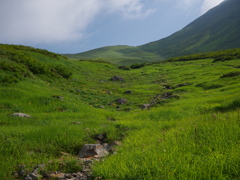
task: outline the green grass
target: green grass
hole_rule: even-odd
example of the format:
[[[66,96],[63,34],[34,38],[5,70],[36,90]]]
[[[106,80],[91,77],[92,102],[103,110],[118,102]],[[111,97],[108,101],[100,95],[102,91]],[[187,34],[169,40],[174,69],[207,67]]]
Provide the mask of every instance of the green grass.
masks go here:
[[[103,133],[107,134],[107,140],[110,144],[114,140],[122,141],[122,146],[118,148],[117,153],[109,156],[103,161],[96,162],[93,166],[93,177],[101,177],[105,179],[207,179],[238,179],[240,175],[239,143],[240,137],[240,120],[239,75],[239,59],[235,58],[224,61],[215,61],[211,54],[203,59],[199,58],[195,59],[190,58],[185,61],[165,61],[161,63],[150,64],[138,69],[125,70],[119,69],[116,65],[100,61],[72,61],[56,54],[28,47],[0,45],[0,62],[6,62],[6,66],[0,66],[0,144],[0,175],[2,179],[13,179],[12,173],[19,169],[20,165],[26,165],[26,173],[31,171],[35,165],[45,164],[45,171],[57,171],[72,172],[81,170],[83,164],[75,159],[83,144],[95,143],[94,136]],[[31,62],[37,62],[46,69],[35,74],[31,68]],[[29,118],[9,117],[10,113],[21,112],[32,116]],[[115,100],[119,98],[127,98],[127,103],[123,105],[118,104]],[[109,80],[114,76],[120,76],[124,78],[123,82]],[[57,64],[64,68],[63,74],[52,67]],[[151,104],[151,108],[147,110],[141,110],[141,104]],[[20,56],[26,57],[30,61],[17,61]],[[131,90],[133,94],[124,94],[126,90]],[[63,157],[62,152],[70,154]],[[70,77],[63,77],[66,72]],[[71,122],[81,122],[79,125]]]
[[[163,60],[163,58],[155,53],[147,52],[141,50],[136,47],[120,45],[121,46],[110,46],[96,49],[81,53],[75,54],[65,54],[65,56],[66,56],[72,60],[89,60],[93,59],[100,60],[104,60],[115,64],[122,65],[131,65],[135,63],[148,63]]]

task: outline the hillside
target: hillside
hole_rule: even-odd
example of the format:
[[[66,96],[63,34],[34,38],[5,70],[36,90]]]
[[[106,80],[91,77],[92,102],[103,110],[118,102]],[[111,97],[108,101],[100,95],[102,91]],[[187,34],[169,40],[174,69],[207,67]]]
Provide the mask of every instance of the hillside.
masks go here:
[[[156,55],[155,53],[147,52],[141,50],[135,47],[127,46],[122,46],[114,46],[104,47],[88,51],[83,53],[75,54],[66,54],[64,55],[73,60],[88,59],[103,59],[112,63],[120,65],[131,65],[135,63],[148,63],[162,60],[164,59],[160,56]]]
[[[155,61],[160,61],[164,59],[190,54],[201,53],[215,51],[219,50],[236,48],[240,48],[240,36],[239,32],[240,28],[240,0],[225,0],[224,2],[212,9],[185,27],[181,30],[163,39],[136,47],[123,46],[119,46],[105,47],[73,55],[66,55],[67,57],[76,59],[89,58],[101,58],[116,64],[120,64],[129,65],[136,63],[148,62]]]
[[[24,179],[28,174],[35,175],[40,179],[48,178],[53,179],[60,179],[60,175],[74,179],[72,175],[81,172],[84,179],[150,179],[154,180],[163,179],[238,179],[240,175],[239,141],[240,123],[240,98],[239,94],[240,80],[240,49],[234,49],[174,58],[165,61],[153,63],[140,68],[126,70],[120,69],[115,65],[108,62],[92,60],[84,61],[69,60],[63,56],[43,50],[24,46],[0,45],[0,167],[0,179]],[[108,145],[120,141],[121,146],[115,147],[106,158],[93,160],[89,157],[85,159],[80,159],[78,153],[83,145],[99,143]],[[17,117],[10,114],[22,112],[31,116],[29,117]]]
[[[240,1],[236,0],[227,0],[222,3],[209,11],[191,23],[181,30],[166,38],[150,43],[140,46],[140,50],[141,49],[145,51],[154,52],[161,55],[166,58],[179,56],[184,55],[197,53],[208,52],[225,49],[238,48],[240,47],[240,36],[239,32],[240,28]]]

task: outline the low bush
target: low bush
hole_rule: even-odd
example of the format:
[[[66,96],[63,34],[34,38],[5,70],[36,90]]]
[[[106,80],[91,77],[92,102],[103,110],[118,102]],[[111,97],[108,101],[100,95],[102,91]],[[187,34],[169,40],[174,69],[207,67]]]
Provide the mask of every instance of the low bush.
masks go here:
[[[203,83],[197,84],[196,87],[200,87],[204,89],[205,90],[215,89],[223,87],[223,85],[218,83],[210,82],[205,82]]]
[[[129,67],[132,69],[137,69],[145,66],[147,64],[145,63],[137,63],[133,64]]]
[[[225,104],[224,104],[215,108],[216,111],[220,111],[223,112],[236,110],[240,108],[240,99],[236,99],[235,101],[234,99],[231,103]]]
[[[3,83],[7,83],[11,84],[12,83],[16,83],[20,81],[20,79],[12,75],[3,75],[5,76],[0,76],[0,82]]]
[[[240,72],[232,72],[225,74],[220,77],[221,78],[233,77],[238,76],[240,75]]]
[[[126,70],[130,70],[131,68],[127,66],[123,65],[118,67],[120,69]]]
[[[4,71],[6,71],[13,72],[17,74],[25,77],[30,75],[30,73],[28,69],[24,65],[13,62],[7,61],[0,61],[0,69]]]
[[[59,74],[63,77],[67,79],[71,77],[72,76],[72,72],[68,69],[62,65],[52,65],[51,67],[51,71]]]

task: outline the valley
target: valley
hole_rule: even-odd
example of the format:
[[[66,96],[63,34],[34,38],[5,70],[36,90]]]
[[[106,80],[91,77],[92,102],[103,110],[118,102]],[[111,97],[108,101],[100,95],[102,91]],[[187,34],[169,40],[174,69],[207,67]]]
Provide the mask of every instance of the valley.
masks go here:
[[[90,166],[92,170],[88,179],[239,179],[239,161],[240,101],[239,97],[240,57],[240,49],[232,49],[210,53],[190,55],[153,63],[144,64],[144,66],[134,69],[129,68],[123,69],[117,65],[101,60],[71,60],[61,55],[42,50],[24,46],[10,45],[0,45],[0,79],[0,139],[1,143],[0,152],[0,176],[4,179],[23,179],[37,166],[44,164],[44,168],[39,169],[39,179],[44,179],[42,172],[48,173],[57,171],[67,173],[81,172],[84,168],[84,163],[79,160],[79,152],[84,144],[93,144],[98,143],[95,137],[104,134],[105,138],[104,143],[110,144],[116,141],[121,142],[121,146],[116,147],[116,152],[112,153],[103,159],[99,159]],[[14,113],[26,113],[31,117],[22,117],[10,116]],[[22,175],[18,172],[23,170],[24,165],[24,171]]]

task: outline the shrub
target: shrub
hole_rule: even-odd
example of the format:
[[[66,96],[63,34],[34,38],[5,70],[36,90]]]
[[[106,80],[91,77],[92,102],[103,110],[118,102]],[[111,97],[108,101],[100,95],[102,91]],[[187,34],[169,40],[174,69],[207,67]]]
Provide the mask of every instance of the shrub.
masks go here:
[[[219,111],[224,112],[232,110],[232,111],[240,108],[240,100],[238,99],[235,100],[228,104],[224,104],[215,108],[215,110]]]
[[[68,69],[62,65],[52,65],[51,67],[51,71],[52,71],[59,74],[63,77],[67,79],[71,77],[72,76],[72,72]]]
[[[204,89],[205,90],[215,89],[223,87],[223,85],[218,83],[210,82],[205,82],[203,83],[197,84],[196,87],[200,87]]]
[[[240,74],[240,72],[232,72],[225,74],[220,77],[221,78],[232,77],[239,76]]]
[[[132,69],[137,69],[145,66],[147,64],[145,63],[137,63],[133,64],[129,67]]]
[[[4,71],[8,71],[13,72],[19,75],[25,76],[29,76],[30,74],[30,73],[24,65],[13,62],[5,61],[0,61],[0,69]]]
[[[236,57],[232,56],[226,56],[228,55],[224,56],[220,56],[215,58],[214,59],[213,63],[221,61],[225,61],[234,59]]]
[[[124,65],[117,67],[120,69],[126,70],[130,70],[130,67],[128,67]]]
[[[84,61],[97,63],[101,63],[115,65],[111,63],[111,62],[99,59],[81,59],[78,61]]]
[[[12,75],[3,75],[5,76],[0,76],[0,82],[3,83],[16,83],[20,81],[20,79]]]

